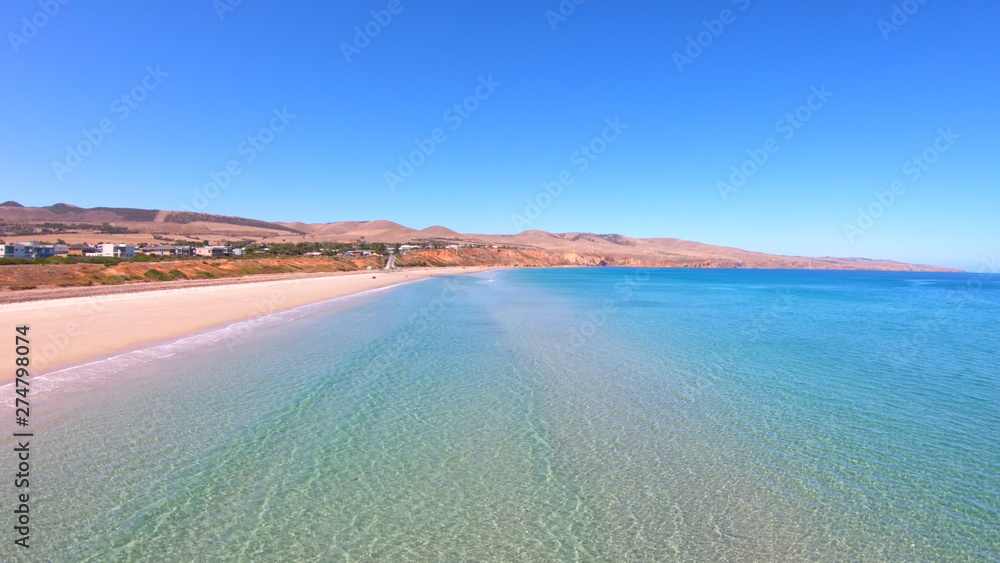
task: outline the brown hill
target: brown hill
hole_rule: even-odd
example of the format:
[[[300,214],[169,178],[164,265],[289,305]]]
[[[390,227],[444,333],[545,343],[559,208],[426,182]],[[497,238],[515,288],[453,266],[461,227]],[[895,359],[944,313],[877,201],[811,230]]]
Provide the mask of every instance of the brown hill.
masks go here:
[[[415,234],[420,238],[425,238],[429,239],[438,238],[448,239],[453,238],[457,239],[463,237],[458,233],[450,229],[440,226],[432,226],[419,231]]]
[[[309,224],[295,223],[295,225],[307,235],[318,240],[324,237],[340,237],[344,239],[356,239],[362,237],[373,240],[386,241],[398,238],[409,239],[416,231],[393,222],[384,220],[374,221],[349,221],[321,224]],[[292,223],[283,225],[291,227]]]
[[[0,235],[7,237],[27,236],[27,240],[32,240],[32,230],[41,235],[73,235],[69,238],[80,239],[75,235],[98,234],[136,234],[198,238],[217,238],[221,236],[232,238],[249,238],[254,239],[279,235],[283,233],[301,235],[302,231],[279,224],[252,219],[195,212],[103,207],[83,208],[63,203],[42,207],[25,207],[13,202],[0,207]],[[85,242],[86,237],[73,242]]]
[[[946,268],[905,264],[891,261],[854,258],[815,258],[775,255],[670,238],[638,239],[616,234],[559,233],[531,230],[514,235],[462,234],[439,225],[417,230],[386,220],[356,221],[310,224],[299,222],[276,223],[244,218],[192,212],[103,207],[85,209],[67,204],[31,208],[10,201],[0,206],[0,236],[9,241],[64,239],[68,242],[151,242],[167,240],[208,240],[212,243],[245,239],[260,242],[353,242],[363,238],[367,242],[402,243],[424,241],[480,247],[487,254],[463,252],[461,259],[472,265],[615,265],[671,267],[735,268],[842,269],[926,271],[953,271]],[[426,255],[427,263],[454,263],[455,258],[439,252],[432,256]],[[502,249],[517,250],[516,254],[502,253]]]

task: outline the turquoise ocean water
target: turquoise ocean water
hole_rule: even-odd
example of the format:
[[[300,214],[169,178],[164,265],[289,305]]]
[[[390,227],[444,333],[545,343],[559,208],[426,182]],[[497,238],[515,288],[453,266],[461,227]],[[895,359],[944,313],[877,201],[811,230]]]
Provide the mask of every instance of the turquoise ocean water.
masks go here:
[[[7,526],[0,559],[48,561],[366,561],[798,561],[1000,561],[1000,275],[776,271],[561,269],[504,271],[431,280],[320,304],[38,378],[33,411],[31,555],[13,547],[11,502],[4,501]]]

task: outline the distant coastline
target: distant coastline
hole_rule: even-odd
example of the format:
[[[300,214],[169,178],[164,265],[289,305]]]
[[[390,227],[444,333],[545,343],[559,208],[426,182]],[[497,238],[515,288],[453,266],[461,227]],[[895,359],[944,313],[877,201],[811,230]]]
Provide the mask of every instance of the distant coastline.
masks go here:
[[[347,261],[331,258],[316,257],[312,258],[231,259],[136,262],[123,261],[113,265],[87,264],[16,264],[0,265],[0,304],[190,288],[384,272],[377,260]],[[410,254],[409,261],[418,265],[401,270],[435,271],[439,269],[544,267],[549,268],[584,267],[605,267],[798,270],[948,272],[963,273],[959,270],[931,267],[915,268],[862,268],[826,267],[822,268],[740,267],[729,265],[715,265],[681,266],[643,261],[637,259],[609,260],[598,257],[570,260],[542,251],[521,251],[501,253],[477,252],[474,248],[458,252],[429,250]]]
[[[386,220],[332,222],[328,223],[276,222],[204,213],[107,207],[83,208],[63,203],[42,207],[26,207],[10,200],[0,205],[0,240],[6,244],[46,243],[62,250],[46,258],[54,273],[64,277],[54,285],[100,285],[112,277],[111,283],[202,277],[225,277],[248,274],[360,270],[385,266],[392,253],[398,266],[417,267],[461,266],[498,267],[615,266],[629,267],[850,270],[957,272],[961,270],[878,259],[861,258],[785,256],[670,238],[636,238],[622,235],[579,232],[553,233],[532,229],[513,235],[465,234],[437,225],[418,230]],[[145,262],[143,270],[115,264],[117,269],[87,271],[78,264],[66,264],[73,256],[119,258],[117,247],[130,245],[136,260]],[[44,278],[37,283],[8,263],[0,271],[0,289],[50,285]],[[201,259],[207,267],[189,273],[183,268],[170,268],[165,262],[178,257]],[[234,264],[217,270],[212,264],[217,259],[234,260]],[[90,246],[103,242],[104,252]]]

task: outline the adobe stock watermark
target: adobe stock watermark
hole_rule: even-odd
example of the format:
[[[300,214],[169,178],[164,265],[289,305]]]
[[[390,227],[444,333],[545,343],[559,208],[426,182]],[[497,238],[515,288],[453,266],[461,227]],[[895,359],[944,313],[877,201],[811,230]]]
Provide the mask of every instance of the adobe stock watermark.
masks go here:
[[[730,194],[737,192],[769,161],[770,156],[779,152],[781,146],[778,140],[773,137],[766,138],[759,148],[751,148],[746,151],[749,158],[738,165],[731,166],[729,181],[720,181],[715,184],[723,202],[727,202]],[[816,112],[822,109],[834,94],[826,89],[825,85],[811,87],[811,93],[804,104],[798,107],[792,112],[787,113],[775,123],[774,129],[786,141],[792,139],[798,130],[813,117]]]
[[[248,317],[229,326],[224,338],[228,350],[233,351],[241,345],[246,343],[255,332],[265,321],[267,316],[280,311],[289,295],[294,295],[302,286],[303,280],[299,277],[288,287],[280,286],[273,288],[267,298],[259,298],[254,301],[255,312]]]
[[[444,128],[439,127],[432,130],[428,137],[424,139],[415,139],[414,144],[417,148],[406,155],[398,155],[398,165],[395,172],[388,170],[383,174],[390,191],[395,192],[396,186],[403,183],[415,173],[416,169],[422,166],[430,156],[434,154],[439,146],[448,140],[448,136]],[[445,111],[442,116],[443,121],[451,125],[450,130],[456,131],[481,107],[481,103],[489,99],[502,84],[494,80],[492,73],[486,77],[480,76],[479,81],[472,94]]]
[[[764,338],[781,319],[785,315],[791,310],[795,302],[795,297],[789,287],[779,289],[776,299],[767,308],[743,326],[740,332],[740,337],[724,355],[721,364],[722,369],[728,371],[744,357],[748,346],[757,342]]]
[[[58,181],[62,182],[65,176],[79,167],[85,158],[90,155],[117,127],[110,117],[100,119],[95,128],[82,130],[83,139],[72,146],[66,145],[66,155],[63,161],[52,161],[52,168]],[[150,92],[157,88],[169,74],[161,70],[159,64],[154,68],[150,66],[146,67],[146,74],[142,79],[140,83],[111,102],[110,111],[118,116],[118,121],[125,121],[131,114],[148,96]]]
[[[849,242],[854,243],[858,237],[864,234],[874,226],[875,222],[885,214],[894,204],[899,196],[904,195],[908,189],[907,184],[902,180],[897,179],[891,183],[888,190],[873,192],[874,200],[866,207],[859,207],[857,219],[852,223],[844,223],[843,230]],[[960,137],[949,128],[938,128],[938,135],[933,143],[918,154],[914,154],[911,158],[904,162],[901,168],[902,174],[906,176],[910,184],[916,183],[940,158],[942,154],[948,151]]]
[[[728,26],[736,22],[737,18],[737,12],[727,8],[721,11],[717,19],[709,20],[703,20],[702,24],[705,29],[693,36],[686,37],[687,42],[683,52],[676,51],[671,55],[679,73],[683,73],[685,65],[692,64],[698,58],[721,36]],[[740,12],[744,12],[750,6],[751,0],[731,0],[737,5]]]
[[[894,349],[886,358],[892,367],[898,369],[916,360],[920,353],[933,343],[934,338],[942,329],[949,315],[953,315],[972,304],[986,283],[991,282],[995,276],[1000,275],[1000,262],[997,255],[982,258],[983,266],[979,270],[974,278],[968,279],[965,284],[957,287],[951,291],[946,299],[946,305],[937,311],[932,317],[921,322],[919,330],[910,335],[904,344]]]
[[[268,125],[262,128],[255,134],[249,136],[236,147],[236,152],[243,157],[242,161],[248,164],[257,158],[275,139],[278,133],[282,131],[295,119],[296,115],[289,113],[286,106],[281,109],[274,108]],[[191,205],[181,204],[180,210],[189,212],[202,211],[227,188],[233,179],[243,173],[243,169],[238,159],[232,159],[227,162],[223,169],[217,172],[213,171],[209,173],[210,181],[201,188],[194,188]]]
[[[350,43],[341,41],[340,48],[347,62],[351,64],[353,56],[360,55],[363,50],[369,46],[374,38],[378,37],[381,33],[393,20],[394,16],[399,15],[405,8],[400,0],[390,0],[384,9],[376,10],[370,12],[372,18],[362,26],[354,26],[355,34]]]
[[[728,346],[717,346],[718,356],[711,366],[711,370],[717,373],[719,377],[709,377],[693,380],[684,385],[684,394],[695,404],[703,398],[710,396],[709,391],[715,387],[717,380],[730,378],[734,370],[748,360],[748,353],[752,351],[756,344],[764,342],[772,332],[781,327],[787,317],[793,313],[798,296],[793,293],[791,287],[782,287],[777,289],[775,297],[772,302],[736,328]]]
[[[30,40],[35,38],[41,29],[45,27],[48,23],[60,13],[62,7],[68,4],[71,0],[40,0],[37,4],[40,9],[29,16],[22,17],[21,24],[20,33],[8,32],[8,39],[15,54],[18,54],[22,46],[26,45]]]
[[[215,11],[220,21],[224,21],[225,16],[235,11],[236,7],[242,4],[244,0],[214,0],[212,4]]]
[[[578,7],[584,4],[587,0],[561,0],[555,10],[549,9],[544,14],[552,30],[556,31],[558,25],[565,22],[569,17],[575,13]]]
[[[360,377],[352,379],[358,384],[363,387],[379,376],[386,367],[396,365],[408,351],[408,347],[418,340],[425,333],[441,321],[440,317],[445,310],[455,303],[458,298],[464,295],[464,288],[453,278],[444,278],[442,288],[437,297],[429,301],[422,307],[413,311],[402,329],[398,331],[392,340],[381,343],[383,352],[372,356],[365,369],[360,372]]]
[[[888,20],[882,19],[878,20],[877,24],[879,29],[883,36],[885,41],[889,40],[890,34],[897,31],[909,21],[910,17],[916,14],[923,5],[927,3],[927,0],[904,0],[900,5],[893,4],[891,13]]]
[[[512,213],[510,217],[516,230],[521,231],[541,216],[542,212],[553,204],[562,194],[564,190],[575,182],[574,173],[569,169],[564,169],[557,176],[556,180],[542,182],[542,189],[533,197],[525,198],[525,207],[522,214]],[[606,125],[599,136],[595,137],[588,143],[579,147],[570,157],[570,163],[575,164],[577,173],[583,173],[605,152],[611,144],[618,140],[623,132],[629,128],[628,124],[622,123],[620,116],[613,119],[607,117],[604,122]]]
[[[629,273],[620,281],[613,286],[613,295],[605,299],[598,308],[592,310],[587,313],[587,319],[576,326],[571,328],[565,344],[555,344],[554,349],[564,358],[574,355],[582,349],[597,333],[607,322],[609,317],[618,311],[622,305],[634,299],[637,293],[649,280],[651,276],[649,268],[637,268]]]

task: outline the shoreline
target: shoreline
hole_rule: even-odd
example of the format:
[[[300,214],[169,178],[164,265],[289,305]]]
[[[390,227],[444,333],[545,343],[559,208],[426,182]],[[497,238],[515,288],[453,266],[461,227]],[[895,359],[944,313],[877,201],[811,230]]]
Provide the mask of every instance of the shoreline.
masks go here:
[[[209,287],[259,283],[300,279],[351,276],[364,274],[373,275],[383,274],[394,275],[381,270],[357,270],[349,271],[260,274],[209,279],[199,279],[143,282],[117,285],[99,285],[83,287],[71,287],[49,286],[23,290],[0,290],[0,307],[16,304],[60,299],[85,298],[112,295],[139,294],[143,293]],[[399,271],[405,273],[434,269],[421,267]]]
[[[435,276],[422,276],[403,280],[397,283],[334,297],[227,323],[180,336],[173,336],[141,345],[134,348],[96,357],[89,357],[81,361],[59,366],[47,371],[33,374],[35,391],[62,391],[67,381],[76,382],[90,380],[95,376],[103,379],[109,367],[104,363],[119,360],[111,370],[117,372],[123,369],[127,372],[131,368],[174,356],[180,350],[188,349],[188,341],[197,341],[196,347],[211,343],[217,345],[231,339],[239,340],[244,337],[239,327],[248,327],[250,331],[272,319],[279,323],[291,322],[310,315],[308,309],[320,307],[332,302],[390,291],[396,288],[432,279]],[[15,386],[13,382],[1,382],[0,387],[0,400],[12,401]],[[65,404],[67,397],[59,395],[48,395],[49,407],[57,410]],[[301,311],[299,315],[289,318],[284,315]],[[235,335],[228,331],[238,329]],[[60,377],[67,372],[68,377]]]
[[[137,291],[102,292],[86,295],[41,298],[0,305],[0,314],[9,319],[11,327],[27,325],[30,331],[32,376],[43,375],[220,328],[236,323],[333,299],[441,276],[478,273],[497,269],[485,267],[447,267],[443,268],[416,268],[397,272],[371,271],[318,275],[278,275],[279,279],[241,281],[181,287],[169,282],[171,287],[154,287]],[[14,347],[0,348],[0,362],[14,363]]]

